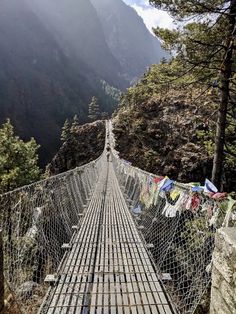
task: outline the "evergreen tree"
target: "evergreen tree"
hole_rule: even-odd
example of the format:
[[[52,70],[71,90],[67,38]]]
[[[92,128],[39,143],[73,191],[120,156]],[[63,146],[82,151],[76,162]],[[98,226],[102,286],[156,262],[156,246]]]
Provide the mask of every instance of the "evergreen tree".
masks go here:
[[[14,134],[14,129],[9,120],[7,120],[0,129],[0,193],[3,193],[21,186],[26,185],[38,180],[40,177],[40,170],[37,164],[38,160],[37,151],[39,147],[36,142],[33,138],[27,142],[22,141],[19,137]]]
[[[109,119],[109,114],[106,112],[102,112],[101,115],[101,119],[104,120]]]
[[[78,130],[79,124],[79,119],[77,115],[75,115],[73,119],[72,126],[71,124],[70,132],[72,133],[76,132],[77,128]]]
[[[66,142],[68,140],[70,133],[70,124],[68,119],[67,118],[62,128],[61,136],[61,140],[62,142]]]
[[[191,0],[187,1],[183,0],[178,1],[166,0],[149,0],[149,2],[158,8],[169,12],[173,17],[179,21],[185,21],[191,19],[197,20],[186,25],[181,29],[171,31],[158,28],[155,31],[156,35],[164,41],[164,46],[169,49],[175,51],[178,59],[186,69],[186,73],[193,73],[198,76],[197,82],[206,81],[213,82],[216,78],[219,82],[219,89],[220,93],[215,143],[214,158],[212,174],[212,180],[218,188],[222,188],[223,167],[225,155],[224,152],[227,148],[226,144],[227,114],[235,108],[235,104],[232,100],[235,96],[230,95],[234,89],[235,81],[233,78],[235,71],[234,66],[235,50],[236,20],[236,0],[203,0],[205,1]]]
[[[93,121],[94,121],[98,119],[100,115],[100,110],[98,100],[94,95],[91,100],[91,102],[88,106],[88,114],[89,112],[88,116],[92,122]]]

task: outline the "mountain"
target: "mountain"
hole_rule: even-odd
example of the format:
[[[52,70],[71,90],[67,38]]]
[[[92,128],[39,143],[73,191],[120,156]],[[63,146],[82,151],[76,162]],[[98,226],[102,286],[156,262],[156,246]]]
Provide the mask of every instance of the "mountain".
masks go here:
[[[75,168],[90,162],[98,158],[102,153],[104,148],[105,140],[105,125],[104,121],[98,121],[91,123],[84,124],[71,129],[67,139],[62,145],[50,163],[47,168],[47,173],[50,175],[55,175]]]
[[[68,56],[78,59],[91,68],[94,72],[112,85],[119,88],[124,88],[128,86],[129,82],[124,80],[121,76],[121,66],[118,60],[114,57],[107,44],[101,23],[98,17],[95,9],[89,0],[28,0],[29,5],[48,28],[48,29],[55,37],[59,45]]]
[[[68,117],[72,117],[76,112],[84,122],[87,115],[87,103],[90,101],[91,95],[99,95],[101,99],[106,99],[103,104],[108,107],[109,99],[105,94],[102,85],[100,87],[100,78],[82,62],[73,59],[67,56],[47,29],[24,0],[1,0],[0,5],[0,119],[1,124],[8,117],[10,117],[19,135],[24,139],[34,136],[41,147],[40,156],[43,163],[49,161],[54,154],[59,145],[59,136],[61,127],[64,121]]]
[[[122,68],[122,72],[129,81],[133,81],[140,77],[151,64],[158,63],[162,57],[167,57],[167,54],[162,49],[159,41],[149,32],[140,16],[136,12],[134,9],[127,5],[121,0],[91,0],[96,10],[103,27],[103,29],[107,43],[112,53],[120,63]]]
[[[216,126],[218,99],[218,93],[215,89],[209,90],[208,83],[188,84],[194,80],[191,74],[180,80],[174,80],[182,69],[175,60],[168,64],[153,65],[137,83],[124,94],[118,110],[113,120],[116,148],[120,152],[119,156],[136,166],[154,174],[166,176],[180,182],[199,182],[203,184],[206,178],[211,178],[214,150],[214,139]],[[224,167],[224,191],[230,192],[235,190],[236,182],[236,156],[226,155]],[[228,146],[233,147],[235,139],[228,128],[226,135]],[[172,79],[173,84],[167,84],[167,78]]]
[[[162,57],[166,55],[161,48],[160,43],[147,29],[141,17],[138,16],[134,9],[125,4],[122,0],[35,0],[28,0],[35,12],[54,34],[60,46],[66,53],[78,58],[88,65],[99,75],[111,85],[122,89],[138,78],[151,64],[159,62]]]
[[[59,146],[59,137],[61,128],[66,118],[70,118],[77,113],[81,122],[87,122],[88,105],[93,95],[98,98],[102,111],[113,112],[117,104],[118,89],[123,90],[144,71],[146,66],[159,60],[163,53],[159,50],[159,43],[147,30],[144,24],[132,8],[127,6],[120,0],[109,0],[110,4],[105,8],[104,0],[98,0],[97,4],[88,0],[0,0],[0,123],[10,118],[18,134],[25,140],[33,136],[41,146],[40,155],[42,166],[50,160]],[[107,20],[101,11],[102,7],[113,20],[114,28],[111,21]]]

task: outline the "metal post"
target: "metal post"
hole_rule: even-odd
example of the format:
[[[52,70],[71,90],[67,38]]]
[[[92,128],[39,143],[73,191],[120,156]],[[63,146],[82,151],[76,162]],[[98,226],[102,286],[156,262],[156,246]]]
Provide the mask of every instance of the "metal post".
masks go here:
[[[0,230],[0,312],[3,311],[4,307],[4,276],[3,272],[4,268],[3,251],[3,243],[2,234],[2,230]]]

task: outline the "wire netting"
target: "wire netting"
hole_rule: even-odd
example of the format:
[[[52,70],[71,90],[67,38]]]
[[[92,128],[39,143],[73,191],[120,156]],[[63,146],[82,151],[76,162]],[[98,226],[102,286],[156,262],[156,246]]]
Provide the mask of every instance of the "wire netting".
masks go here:
[[[121,187],[129,205],[130,210],[141,234],[146,243],[158,274],[166,290],[171,302],[179,313],[193,313],[210,283],[211,275],[212,254],[214,249],[214,239],[216,230],[222,226],[236,226],[236,215],[235,202],[231,199],[213,199],[211,195],[193,192],[191,186],[171,182],[171,187],[167,184],[169,179],[156,176],[134,167],[119,158],[114,149],[110,160],[113,164]],[[102,168],[106,163],[102,163],[102,158],[81,167],[5,194],[0,196],[0,227],[3,231],[4,267],[5,278],[12,295],[23,313],[36,313],[49,287],[44,281],[46,276],[50,274],[60,276],[59,270],[65,256],[65,244],[72,243],[76,230],[81,226],[83,214],[88,204]],[[107,140],[114,148],[114,138],[107,136]]]
[[[235,215],[233,209],[233,202],[226,199],[216,200],[210,195],[206,193],[199,193],[193,192],[191,186],[172,182],[171,187],[167,188],[165,186],[169,179],[153,175],[132,166],[127,162],[118,158],[115,151],[113,158],[118,179],[125,195],[138,228],[142,234],[147,244],[161,280],[172,302],[175,306],[178,313],[193,313],[207,289],[211,280],[211,272],[212,256],[214,248],[214,239],[216,230],[222,226],[231,225],[235,225]]]
[[[65,249],[61,247],[66,243],[69,243],[73,236],[75,229],[73,226],[79,227],[84,210],[85,211],[98,177],[100,165],[100,158],[98,160],[86,165],[56,176],[19,189],[0,196],[0,227],[3,233],[4,271],[5,279],[15,300],[23,313],[36,313],[49,286],[44,281],[45,277],[50,274],[54,274],[59,275],[57,271],[65,253]]]

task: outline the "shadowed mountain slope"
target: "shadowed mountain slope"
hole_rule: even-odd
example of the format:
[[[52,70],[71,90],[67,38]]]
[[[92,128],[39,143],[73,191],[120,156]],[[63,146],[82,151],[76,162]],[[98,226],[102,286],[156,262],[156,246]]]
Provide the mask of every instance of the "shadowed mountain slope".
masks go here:
[[[132,81],[144,73],[147,67],[154,63],[158,63],[162,57],[167,56],[167,55],[160,46],[160,42],[148,31],[141,17],[139,17],[135,10],[127,5],[121,0],[90,0],[94,6],[101,21],[108,46],[113,54],[120,63],[127,79]]]
[[[42,147],[40,154],[44,161],[48,161],[53,155],[59,144],[59,138],[60,130],[65,118],[73,116],[76,113],[85,120],[87,113],[87,103],[89,102],[91,95],[97,95],[105,98],[105,93],[100,86],[99,79],[86,65],[70,58],[65,54],[57,42],[23,0],[2,0],[0,6],[0,122],[2,122],[8,117],[10,117],[19,135],[24,138],[28,138],[34,136]]]

